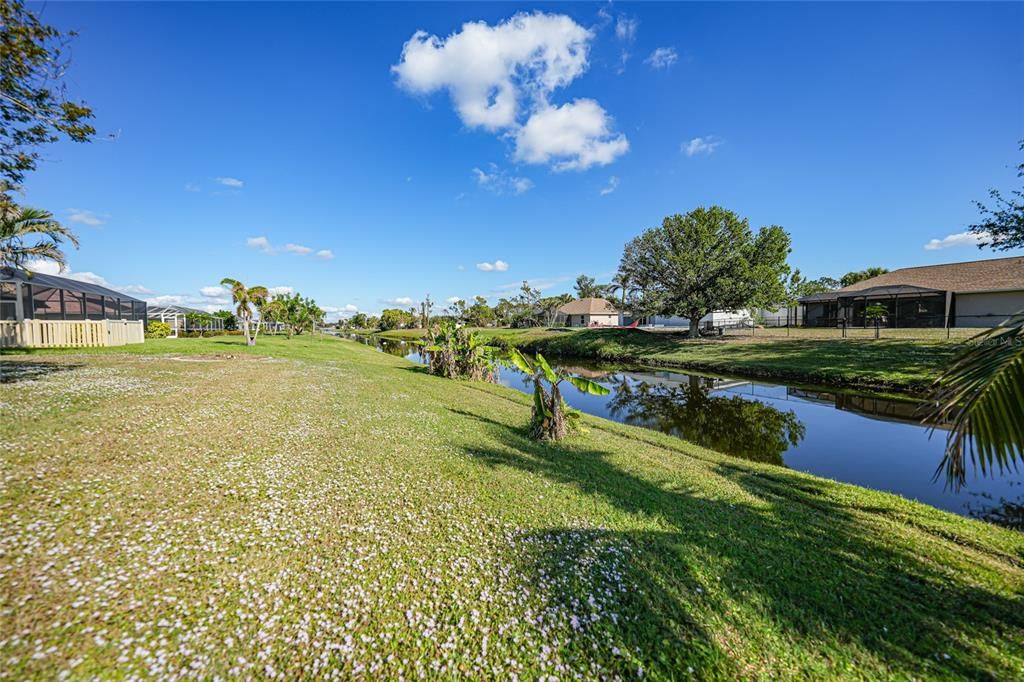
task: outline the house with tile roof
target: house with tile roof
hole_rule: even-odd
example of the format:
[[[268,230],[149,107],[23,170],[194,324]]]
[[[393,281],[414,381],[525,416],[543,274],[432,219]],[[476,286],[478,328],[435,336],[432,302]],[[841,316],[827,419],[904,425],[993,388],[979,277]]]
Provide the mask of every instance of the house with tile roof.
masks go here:
[[[805,324],[811,326],[834,326],[838,324],[865,326],[874,323],[865,316],[866,307],[877,304],[887,309],[883,324],[893,327],[991,327],[1024,314],[1024,257],[1015,256],[986,260],[903,268],[861,281],[838,290],[816,294],[799,299]]]

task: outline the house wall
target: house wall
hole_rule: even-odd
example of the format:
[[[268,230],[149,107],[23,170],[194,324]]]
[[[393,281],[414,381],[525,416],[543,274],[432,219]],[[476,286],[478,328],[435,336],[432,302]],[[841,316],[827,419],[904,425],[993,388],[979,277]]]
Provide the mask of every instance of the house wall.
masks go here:
[[[956,294],[955,305],[955,327],[994,327],[1018,313],[1024,313],[1024,290],[1009,292],[972,293]]]
[[[587,326],[599,325],[606,326],[615,326],[619,324],[619,316],[616,314],[596,314],[587,316]]]
[[[619,316],[617,313],[613,314],[596,314],[592,315],[586,314],[583,315],[577,314],[568,315],[560,313],[556,321],[556,325],[571,327],[588,327],[596,325],[607,326],[614,326],[619,325]]]
[[[790,308],[782,307],[775,309],[761,309],[757,312],[763,320],[765,325],[771,327],[775,326],[798,325],[803,323],[804,306],[797,305]]]
[[[701,318],[698,326],[703,327],[709,322],[716,326],[735,324],[750,320],[751,316],[747,310],[742,310],[734,312],[715,311]],[[656,316],[651,319],[650,324],[654,326],[678,327],[689,328],[689,323],[688,318],[677,316]]]

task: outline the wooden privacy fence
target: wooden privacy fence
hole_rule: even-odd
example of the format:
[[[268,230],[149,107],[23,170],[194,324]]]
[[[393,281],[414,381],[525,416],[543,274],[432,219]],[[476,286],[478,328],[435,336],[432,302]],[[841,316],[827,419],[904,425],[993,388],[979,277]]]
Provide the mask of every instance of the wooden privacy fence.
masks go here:
[[[0,347],[46,348],[69,347],[119,346],[144,342],[143,321],[113,320],[82,320],[78,321],[36,320],[25,320],[20,322],[12,321],[0,321]]]

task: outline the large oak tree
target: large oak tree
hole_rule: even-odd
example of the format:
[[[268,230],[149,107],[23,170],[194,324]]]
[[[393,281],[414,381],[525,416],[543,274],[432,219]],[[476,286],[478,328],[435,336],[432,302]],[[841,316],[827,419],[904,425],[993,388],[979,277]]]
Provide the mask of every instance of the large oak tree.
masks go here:
[[[697,322],[711,311],[775,306],[786,299],[785,279],[791,270],[785,261],[790,250],[790,236],[779,226],[763,227],[754,235],[747,220],[722,207],[712,206],[666,217],[661,226],[650,229],[627,244],[620,265],[620,276],[631,282],[637,292],[631,305],[633,315],[682,315],[690,320],[690,337],[698,335]]]
[[[88,141],[96,132],[88,122],[93,114],[88,105],[67,99],[64,77],[69,64],[66,46],[75,33],[63,33],[56,28],[44,24],[19,0],[0,0],[0,196],[20,186],[26,173],[34,169],[39,158],[38,147],[63,137],[78,142]]]

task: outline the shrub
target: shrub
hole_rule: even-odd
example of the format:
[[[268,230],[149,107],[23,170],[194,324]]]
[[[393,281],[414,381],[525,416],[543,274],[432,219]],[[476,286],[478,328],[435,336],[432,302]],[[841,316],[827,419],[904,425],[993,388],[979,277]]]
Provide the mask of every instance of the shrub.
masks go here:
[[[453,321],[445,320],[429,329],[422,346],[428,357],[428,371],[433,374],[453,379],[465,379],[492,382],[496,381],[494,349],[486,345],[479,334],[457,327]]]
[[[165,322],[154,320],[148,322],[145,334],[145,338],[166,338],[170,333],[171,329],[169,324]]]

